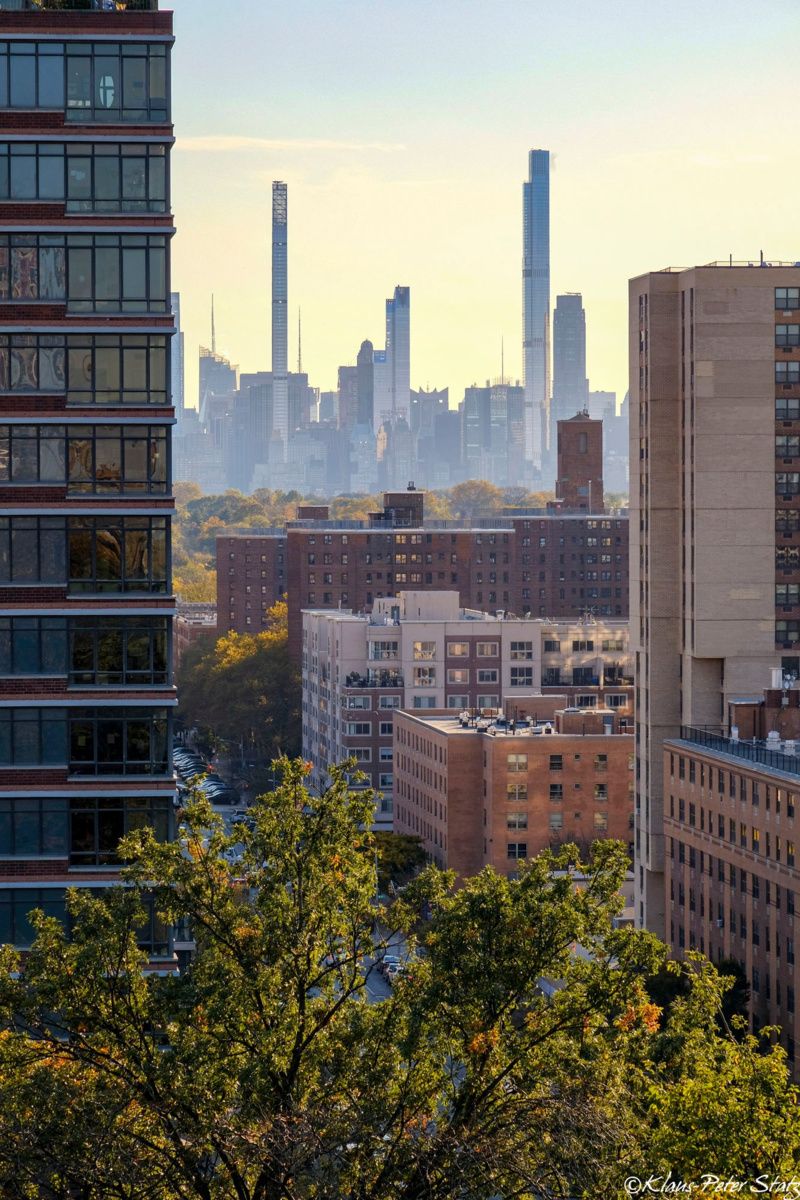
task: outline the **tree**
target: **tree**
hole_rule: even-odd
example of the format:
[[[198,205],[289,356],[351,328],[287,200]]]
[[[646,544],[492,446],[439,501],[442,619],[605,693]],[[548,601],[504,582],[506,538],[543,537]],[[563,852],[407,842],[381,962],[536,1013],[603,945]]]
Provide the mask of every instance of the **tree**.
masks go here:
[[[460,518],[470,518],[499,511],[503,503],[503,493],[498,487],[484,480],[470,480],[456,485],[450,489],[450,504],[455,515]]]
[[[173,581],[175,593],[181,601],[193,603],[214,603],[216,599],[216,570],[213,564],[202,559],[191,559],[182,555],[182,561],[176,563],[173,573]]]
[[[422,956],[382,1001],[373,1003],[374,840],[368,831],[373,801],[349,763],[334,769],[321,796],[307,791],[305,764],[283,760],[281,787],[253,806],[253,822],[228,834],[202,800],[189,804],[179,843],[158,844],[146,829],[127,836],[122,846],[127,887],[70,896],[71,939],[56,919],[35,915],[36,940],[24,963],[7,947],[0,954],[0,1183],[3,1197],[74,1197],[88,1200],[460,1200],[622,1197],[627,1175],[675,1172],[791,1171],[800,1150],[799,1111],[781,1051],[720,1037],[715,1022],[722,991],[715,969],[700,960],[686,964],[689,991],[664,1018],[641,984],[662,962],[665,950],[646,932],[612,927],[628,857],[619,843],[596,843],[590,863],[578,864],[574,847],[520,865],[518,878],[507,879],[488,869],[455,890],[452,877],[429,866],[390,909],[378,910],[379,928],[405,929],[411,951],[421,904],[430,906]],[[190,921],[197,947],[190,965],[178,976],[147,975],[136,937],[150,896],[166,922]],[[575,888],[571,870],[586,872],[586,887]],[[538,985],[558,981],[550,999]]]
[[[378,856],[378,885],[384,892],[389,883],[402,884],[408,881],[427,861],[421,838],[414,836],[381,831],[376,833],[375,839]]]
[[[375,511],[382,506],[378,496],[338,496],[331,500],[329,508],[331,519],[340,520],[359,520],[366,521],[369,511]]]
[[[218,639],[211,648],[204,644],[187,652],[178,672],[179,714],[185,727],[196,726],[209,731],[213,740],[227,742],[265,760],[281,753],[296,753],[300,747],[300,685],[297,670],[290,660],[288,648],[288,610],[285,602],[278,602],[268,610],[268,629],[256,635],[229,633]]]

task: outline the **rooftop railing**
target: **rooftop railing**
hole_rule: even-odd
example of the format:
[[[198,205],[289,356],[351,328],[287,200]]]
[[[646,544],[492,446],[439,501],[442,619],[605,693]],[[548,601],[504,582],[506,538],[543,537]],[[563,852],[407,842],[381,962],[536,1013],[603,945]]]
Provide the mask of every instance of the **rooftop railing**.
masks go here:
[[[55,11],[72,12],[82,11],[87,12],[112,12],[141,11],[154,12],[158,11],[158,0],[0,0],[0,11],[16,11],[21,12],[44,11],[51,12]]]
[[[732,739],[722,734],[696,727],[682,726],[680,736],[683,740],[702,747],[739,758],[756,765],[760,765],[777,771],[800,776],[800,756],[780,750],[770,748],[765,741]]]

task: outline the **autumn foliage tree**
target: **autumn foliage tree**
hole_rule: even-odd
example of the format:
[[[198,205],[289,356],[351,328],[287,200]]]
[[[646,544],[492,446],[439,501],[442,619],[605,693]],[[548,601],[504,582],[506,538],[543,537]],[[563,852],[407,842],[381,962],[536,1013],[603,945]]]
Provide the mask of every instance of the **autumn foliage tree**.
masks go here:
[[[287,604],[279,601],[268,612],[268,627],[258,634],[227,633],[210,646],[203,642],[188,651],[178,672],[179,715],[185,727],[195,726],[208,731],[212,738],[242,749],[249,755],[264,759],[283,753],[299,753],[301,728],[299,675],[289,656]]]
[[[664,963],[665,949],[650,934],[613,925],[628,862],[624,846],[597,842],[589,862],[579,863],[574,846],[520,865],[514,880],[487,869],[455,890],[452,877],[429,866],[389,909],[376,909],[371,793],[353,787],[352,763],[331,770],[330,786],[320,795],[308,791],[304,763],[283,761],[281,786],[251,808],[253,823],[228,833],[203,801],[189,804],[179,842],[158,845],[146,830],[125,839],[126,887],[71,896],[72,937],[52,917],[35,916],[36,942],[24,962],[7,947],[0,954],[0,1194],[10,1200],[457,1200],[591,1200],[624,1197],[626,1177],[665,1174],[696,1180],[701,1171],[747,1180],[760,1171],[790,1178],[800,1153],[800,1113],[782,1049],[721,1033],[717,1024],[724,983],[699,956],[682,967],[689,985],[664,1014],[643,984]],[[136,934],[149,896],[166,922],[190,924],[197,949],[181,973],[148,975]],[[392,990],[376,991],[374,963],[392,927],[405,932],[410,952],[420,927],[424,952]],[[433,916],[420,924],[423,904]]]

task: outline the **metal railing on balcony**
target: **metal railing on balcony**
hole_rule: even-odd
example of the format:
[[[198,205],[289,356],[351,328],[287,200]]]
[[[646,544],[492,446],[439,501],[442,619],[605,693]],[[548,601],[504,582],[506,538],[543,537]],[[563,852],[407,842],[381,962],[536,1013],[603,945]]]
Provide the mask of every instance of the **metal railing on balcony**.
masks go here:
[[[777,771],[800,776],[800,756],[780,750],[770,748],[765,741],[732,739],[722,734],[696,727],[682,726],[680,735],[683,740],[708,749],[740,758],[753,764],[767,767]]]
[[[402,688],[404,684],[403,674],[392,671],[370,671],[367,676],[356,673],[351,673],[345,677],[345,687],[354,688]]]

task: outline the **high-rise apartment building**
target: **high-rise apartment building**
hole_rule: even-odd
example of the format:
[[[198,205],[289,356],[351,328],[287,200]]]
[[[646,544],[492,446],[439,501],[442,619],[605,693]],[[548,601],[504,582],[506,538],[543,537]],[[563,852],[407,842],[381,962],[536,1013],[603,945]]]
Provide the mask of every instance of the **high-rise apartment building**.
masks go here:
[[[174,787],[171,759],[173,602],[170,572],[171,465],[170,341],[173,330],[169,262],[172,222],[167,167],[172,141],[169,90],[172,14],[158,11],[157,1],[81,11],[78,5],[0,0],[0,107],[2,111],[0,211],[0,529],[0,943],[30,944],[29,910],[37,906],[64,918],[67,887],[104,888],[118,879],[116,847],[123,832],[146,825],[162,840],[171,835]],[[138,937],[153,960],[170,954],[168,933],[152,911]]]
[[[730,700],[760,693],[771,668],[781,664],[796,671],[800,638],[800,300],[800,266],[726,263],[643,275],[630,283],[631,485],[631,633],[637,657],[636,884],[637,920],[661,935],[665,934],[663,742],[686,726],[724,730]]]
[[[400,591],[396,597],[376,599],[369,612],[358,615],[348,610],[307,609],[302,612],[303,757],[312,763],[314,784],[323,785],[330,764],[354,755],[371,785],[381,795],[375,822],[390,825],[392,813],[392,723],[394,710],[505,710],[512,713],[545,687],[554,709],[571,706],[614,713],[632,727],[632,671],[629,658],[627,622],[621,620],[557,622],[508,618],[462,608],[456,591]]]
[[[551,418],[553,428],[560,421],[568,419],[588,407],[589,391],[586,369],[586,323],[581,294],[576,293],[557,296],[553,319],[553,372]]]
[[[523,357],[526,412],[525,431],[525,456],[534,472],[540,473],[545,465],[548,440],[550,393],[550,165],[549,150],[534,150],[529,151],[529,176],[523,187]]]
[[[287,184],[275,180],[272,190],[272,372],[273,405],[272,438],[271,452],[281,461],[285,460],[289,428],[288,379],[288,288],[287,237],[288,205]]]

